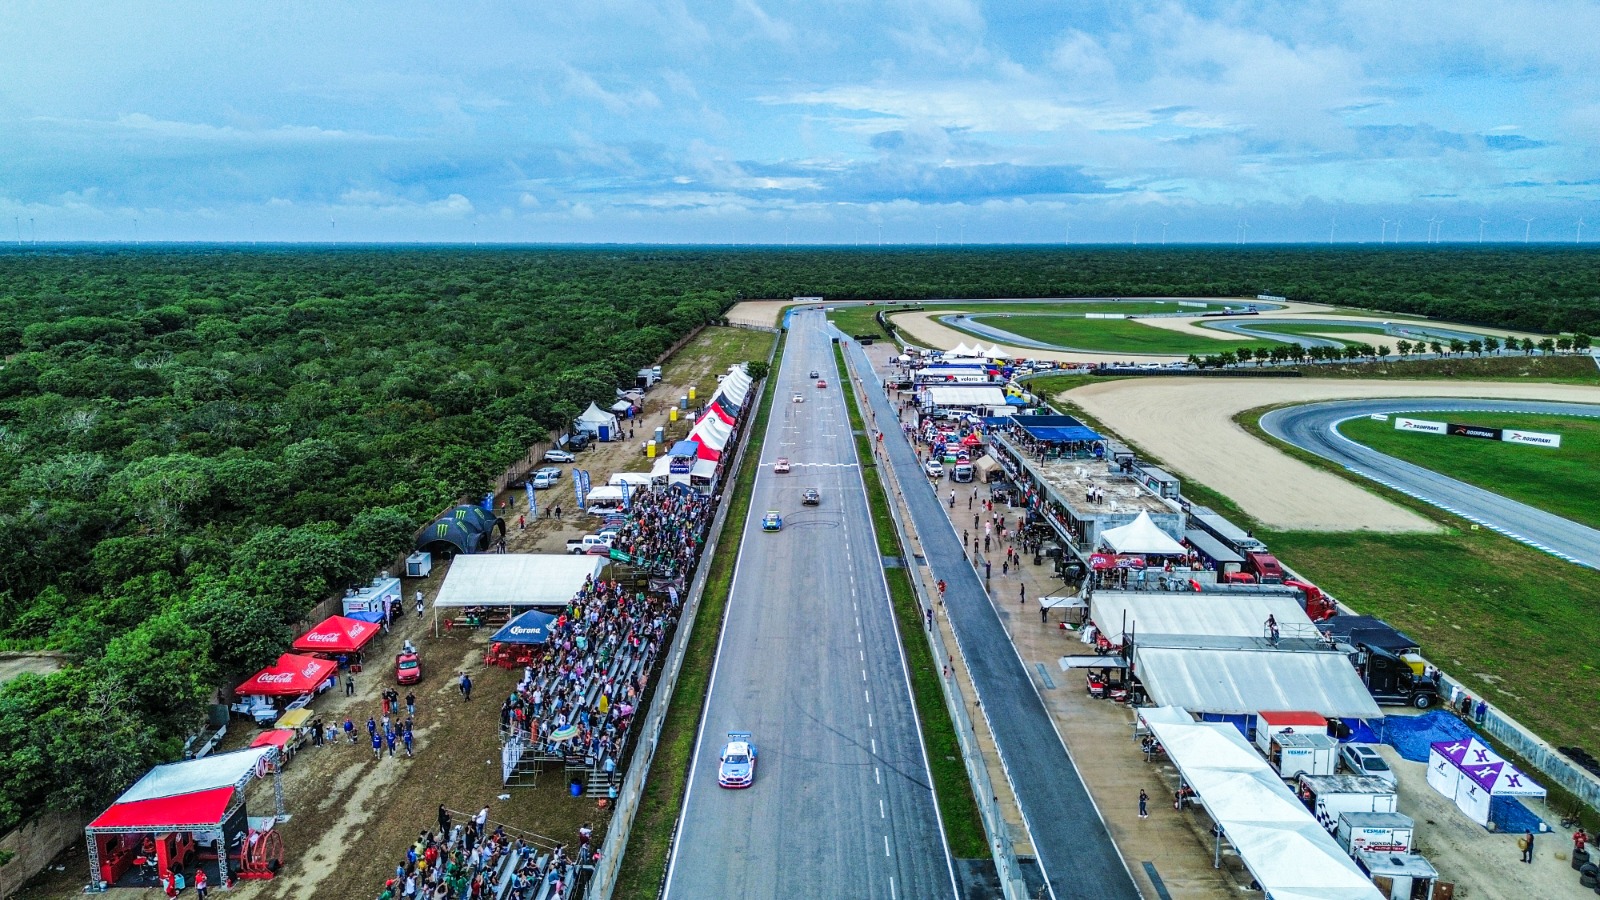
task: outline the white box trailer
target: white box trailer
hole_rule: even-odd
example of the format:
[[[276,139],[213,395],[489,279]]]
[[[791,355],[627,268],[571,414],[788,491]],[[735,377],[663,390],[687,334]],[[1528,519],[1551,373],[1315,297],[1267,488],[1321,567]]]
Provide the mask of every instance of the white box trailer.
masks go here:
[[[1253,736],[1257,748],[1264,756],[1269,754],[1271,738],[1280,733],[1327,733],[1327,718],[1320,713],[1309,711],[1262,711],[1257,714]]]
[[[1283,779],[1293,781],[1301,775],[1332,775],[1337,772],[1339,741],[1325,734],[1284,732],[1273,736],[1269,744],[1268,761]]]
[[[1414,822],[1410,817],[1400,813],[1348,813],[1340,813],[1336,838],[1342,847],[1353,856],[1358,852],[1408,854],[1412,848],[1414,829]]]
[[[1384,780],[1368,776],[1346,775],[1301,775],[1298,780],[1298,795],[1319,822],[1331,834],[1337,831],[1339,816],[1344,813],[1397,813],[1397,796],[1394,786]]]

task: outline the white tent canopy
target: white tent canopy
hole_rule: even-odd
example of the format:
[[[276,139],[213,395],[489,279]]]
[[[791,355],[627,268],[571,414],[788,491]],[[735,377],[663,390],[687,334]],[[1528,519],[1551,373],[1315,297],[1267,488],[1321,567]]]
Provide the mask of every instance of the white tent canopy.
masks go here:
[[[575,423],[579,430],[594,431],[603,426],[613,430],[617,428],[618,422],[615,414],[601,409],[592,402],[589,406],[577,419]]]
[[[597,578],[607,559],[602,556],[550,554],[478,554],[457,556],[451,561],[449,570],[434,602],[434,608],[481,606],[560,606],[569,603],[588,579]]]
[[[713,414],[708,414],[693,428],[688,436],[688,440],[696,440],[713,450],[721,451],[727,444],[732,434],[732,426],[724,422]]]
[[[202,758],[171,763],[156,766],[118,798],[117,803],[131,803],[146,800],[175,796],[239,784],[256,771],[261,758],[276,752],[274,747],[252,747],[235,751],[210,755]]]
[[[997,345],[991,345],[984,353],[988,358],[1000,360],[1008,359],[1011,357]]]
[[[998,387],[967,385],[956,385],[952,386],[931,386],[922,388],[925,398],[936,406],[955,407],[979,407],[1004,406],[1006,402],[1004,392]]]
[[[1287,596],[1229,595],[1209,593],[1102,590],[1093,592],[1090,616],[1102,633],[1114,643],[1122,643],[1124,627],[1144,646],[1159,645],[1161,635],[1262,637],[1267,616],[1273,616],[1282,629],[1290,634],[1307,633],[1294,626],[1310,626],[1311,622],[1295,598]]]
[[[613,486],[619,486],[625,483],[635,487],[648,487],[652,481],[651,473],[635,472],[616,472],[609,476],[607,484]],[[669,463],[671,458],[665,458]]]
[[[1218,649],[1140,646],[1135,647],[1136,672],[1152,700],[1161,705],[1179,706],[1196,713],[1251,716],[1262,710],[1296,710],[1313,711],[1329,717],[1375,719],[1383,715],[1345,655],[1330,651],[1296,651],[1273,649]]]
[[[610,408],[611,412],[618,416],[627,414],[633,408],[633,404],[628,400],[623,399],[615,402]]]
[[[1192,788],[1268,897],[1284,900],[1382,900],[1384,896],[1304,807],[1259,754],[1245,740],[1231,724],[1180,722],[1177,715],[1153,711],[1143,717],[1186,783]]]
[[[1100,536],[1100,541],[1117,553],[1182,556],[1188,554],[1185,548],[1155,525],[1146,512],[1141,511],[1135,520],[1125,525],[1103,531]]]
[[[973,356],[976,352],[974,348],[969,347],[963,342],[952,349],[945,352],[945,357],[964,357]]]
[[[1461,811],[1480,825],[1488,826],[1492,798],[1499,795],[1544,797],[1547,792],[1520,770],[1475,737],[1446,742],[1437,742],[1430,745],[1427,781],[1437,791],[1454,802]]]

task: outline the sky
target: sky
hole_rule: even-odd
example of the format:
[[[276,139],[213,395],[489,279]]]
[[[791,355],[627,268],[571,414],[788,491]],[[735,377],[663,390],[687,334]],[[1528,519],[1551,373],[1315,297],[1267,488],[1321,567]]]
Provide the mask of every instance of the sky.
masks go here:
[[[1233,2],[710,0],[539,2],[104,2],[9,0],[0,30],[0,240],[886,244],[1578,241],[1600,240],[1600,7],[1594,0],[1317,0]]]

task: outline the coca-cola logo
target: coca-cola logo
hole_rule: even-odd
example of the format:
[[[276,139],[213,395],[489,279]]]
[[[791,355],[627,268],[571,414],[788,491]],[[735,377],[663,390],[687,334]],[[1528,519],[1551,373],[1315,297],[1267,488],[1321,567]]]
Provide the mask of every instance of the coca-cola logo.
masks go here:
[[[263,673],[257,676],[257,682],[264,684],[273,684],[288,683],[294,681],[294,673],[284,672],[282,673]]]
[[[301,674],[308,678],[316,676],[323,667],[318,663],[313,662],[306,665]]]
[[[331,633],[313,633],[306,634],[303,639],[308,643],[336,643],[339,639],[339,635]]]

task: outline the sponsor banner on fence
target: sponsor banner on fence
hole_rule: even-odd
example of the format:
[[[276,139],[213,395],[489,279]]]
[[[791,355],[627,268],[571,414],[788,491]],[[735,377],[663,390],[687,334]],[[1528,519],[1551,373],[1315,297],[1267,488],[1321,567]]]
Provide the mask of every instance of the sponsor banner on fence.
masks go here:
[[[1386,414],[1377,413],[1379,414],[1372,414],[1368,417],[1374,421],[1388,421],[1390,417]]]
[[[1556,448],[1561,446],[1561,436],[1557,434],[1531,432],[1512,429],[1502,429],[1501,441]]]
[[[1447,423],[1401,417],[1396,416],[1394,421],[1396,430],[1443,434],[1447,433]]]
[[[1448,433],[1457,436],[1499,441],[1502,437],[1502,429],[1480,426],[1451,423],[1448,426]]]

